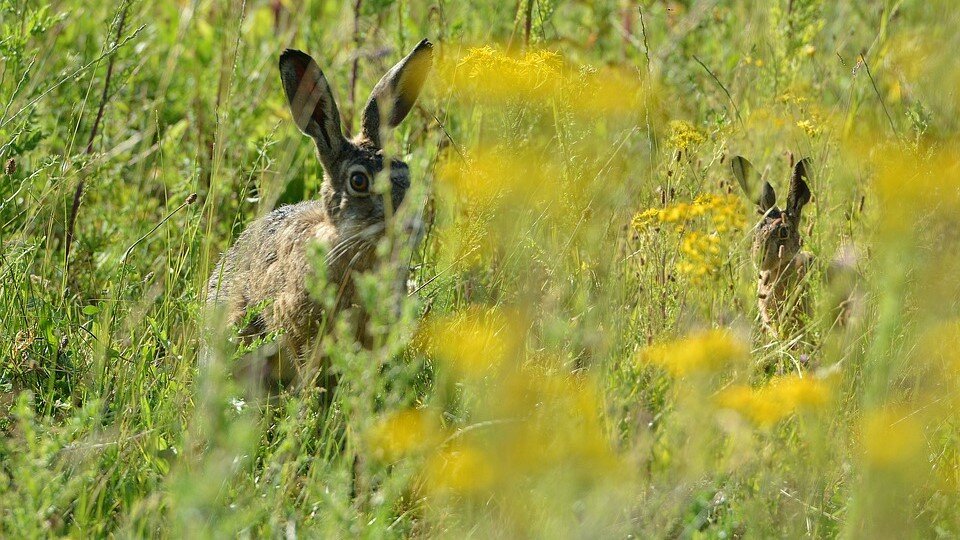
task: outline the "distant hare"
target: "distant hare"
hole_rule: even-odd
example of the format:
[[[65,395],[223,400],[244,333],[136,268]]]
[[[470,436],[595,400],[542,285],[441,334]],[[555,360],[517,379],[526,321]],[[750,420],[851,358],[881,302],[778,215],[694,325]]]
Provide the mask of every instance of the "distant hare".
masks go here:
[[[764,328],[777,336],[797,330],[799,321],[798,315],[806,310],[806,303],[803,297],[802,284],[812,262],[812,255],[801,250],[800,222],[802,209],[811,200],[811,193],[806,181],[809,177],[809,159],[803,159],[796,163],[792,173],[785,209],[776,207],[776,194],[770,182],[763,182],[760,196],[756,196],[761,179],[752,165],[745,158],[738,156],[731,160],[732,171],[742,189],[757,206],[757,211],[762,217],[756,228],[753,249],[753,255],[759,271],[758,282],[758,304]]]
[[[342,133],[338,108],[325,76],[312,58],[299,50],[286,50],[280,55],[279,68],[281,80],[296,126],[315,141],[324,174],[319,199],[281,207],[250,224],[221,259],[208,282],[208,301],[225,309],[228,323],[236,325],[249,321],[239,332],[246,337],[282,330],[279,346],[281,358],[271,360],[269,378],[288,382],[297,376],[297,360],[306,354],[320,331],[325,308],[307,291],[315,273],[310,254],[317,243],[326,257],[317,272],[338,288],[336,309],[351,305],[353,292],[352,273],[368,270],[374,263],[374,245],[385,230],[385,220],[401,203],[411,182],[407,163],[386,157],[382,149],[386,129],[396,127],[412,109],[432,65],[432,44],[425,39],[384,75],[374,88],[362,114],[360,135],[348,141]]]

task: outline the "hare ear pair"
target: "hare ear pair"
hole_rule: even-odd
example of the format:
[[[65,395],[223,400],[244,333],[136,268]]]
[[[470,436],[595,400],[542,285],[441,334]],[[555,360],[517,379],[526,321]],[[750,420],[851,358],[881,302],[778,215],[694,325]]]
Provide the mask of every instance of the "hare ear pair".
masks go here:
[[[341,128],[339,111],[329,84],[315,61],[307,54],[297,50],[288,49],[281,54],[279,62],[280,77],[296,124],[301,131],[315,140],[324,163],[331,163],[339,153],[346,141]],[[374,88],[362,113],[361,137],[377,147],[382,147],[382,129],[395,127],[405,118],[416,102],[432,64],[432,44],[425,38],[404,58],[387,72]]]
[[[731,168],[734,176],[749,199],[757,205],[759,213],[765,214],[775,207],[777,198],[773,186],[767,181],[763,182],[761,194],[757,195],[756,190],[760,182],[760,175],[748,160],[741,156],[736,156],[731,161]],[[811,200],[811,192],[806,181],[809,177],[810,158],[804,158],[796,163],[793,170],[785,210],[789,214],[799,218],[802,208]]]

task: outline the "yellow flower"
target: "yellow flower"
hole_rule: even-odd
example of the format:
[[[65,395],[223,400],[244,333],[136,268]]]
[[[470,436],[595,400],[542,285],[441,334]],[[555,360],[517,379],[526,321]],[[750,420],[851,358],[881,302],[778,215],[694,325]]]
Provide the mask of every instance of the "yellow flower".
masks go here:
[[[448,86],[481,101],[522,103],[527,106],[559,104],[569,107],[572,112],[587,115],[605,114],[614,115],[636,111],[642,91],[635,74],[626,71],[582,69],[570,69],[558,53],[542,50],[533,50],[521,55],[508,54],[489,46],[470,48],[466,55],[452,66],[441,67],[440,74]]]
[[[723,264],[732,238],[722,236],[727,233],[743,229],[747,225],[740,199],[732,195],[708,195],[699,195],[692,203],[680,202],[664,208],[644,210],[633,217],[632,224],[636,230],[642,232],[655,222],[674,225],[677,231],[683,233],[680,246],[683,257],[677,264],[678,272],[688,277],[695,283],[716,272]],[[695,230],[686,231],[693,224],[702,222],[702,226],[711,228],[716,232],[705,233]]]
[[[887,407],[869,413],[864,419],[862,427],[862,440],[864,456],[868,464],[877,469],[896,469],[913,462],[923,454],[924,444],[923,428],[915,418],[907,411],[891,407]]]
[[[556,187],[557,179],[563,177],[559,165],[541,155],[493,148],[477,150],[465,161],[456,156],[445,160],[439,168],[438,177],[440,185],[451,190],[459,200],[481,207],[485,207],[509,201],[538,204],[550,201],[558,195]]]
[[[743,230],[747,225],[747,221],[744,214],[742,202],[739,197],[732,195],[725,196],[709,196],[705,202],[708,203],[711,210],[710,214],[713,227],[718,233],[723,233]]]
[[[918,361],[927,365],[945,368],[952,371],[955,375],[960,375],[960,320],[956,319],[941,323],[924,332],[917,353],[919,357]]]
[[[881,214],[884,231],[896,234],[915,229],[917,222],[941,219],[953,221],[960,212],[960,192],[957,188],[960,183],[960,142],[955,141],[936,148],[922,148],[915,152],[906,151],[891,143],[869,144],[854,143],[849,149],[856,159],[865,159],[876,167],[873,185],[879,200],[879,208],[884,208]]]
[[[460,376],[479,377],[496,370],[510,357],[519,354],[521,342],[517,322],[498,310],[471,309],[466,312],[433,320],[426,324],[416,341],[425,345],[427,352],[450,367]]]
[[[716,271],[722,264],[721,252],[719,247],[720,241],[717,235],[706,235],[692,230],[684,236],[681,243],[681,251],[686,258],[678,263],[678,272],[691,276],[696,280]]]
[[[706,141],[706,137],[688,122],[680,120],[674,120],[669,123],[671,131],[671,135],[669,139],[670,145],[679,150],[684,150],[698,146]]]
[[[375,456],[387,462],[392,462],[404,457],[421,451],[437,443],[440,434],[439,423],[435,417],[424,410],[414,409],[408,409],[393,413],[380,420],[368,433],[368,442]]]
[[[804,377],[796,376],[788,376],[774,379],[765,386],[756,389],[746,385],[738,385],[725,389],[716,398],[719,407],[736,411],[755,424],[762,427],[770,427],[785,418],[801,410],[816,410],[827,404],[830,398],[830,389],[826,383],[808,375]]]
[[[728,330],[710,330],[705,332],[694,334],[684,339],[649,347],[640,353],[639,359],[641,363],[659,366],[675,376],[680,377],[697,372],[713,371],[734,363],[742,361],[747,357],[748,348]]]
[[[666,224],[684,224],[705,216],[709,216],[712,224],[717,231],[721,233],[744,228],[747,220],[743,217],[742,204],[737,196],[700,195],[692,203],[682,202],[662,208],[647,209],[635,215],[633,219],[633,225],[636,230],[642,230],[655,221]]]
[[[816,114],[812,114],[810,118],[801,120],[795,124],[801,129],[810,137],[815,137],[821,134],[823,130],[822,119]]]
[[[784,93],[777,97],[777,101],[781,103],[788,104],[804,105],[809,101],[805,96],[800,96],[788,91]]]
[[[635,230],[641,231],[645,229],[656,221],[659,221],[660,210],[656,209],[647,209],[635,215],[632,221],[632,225]]]
[[[464,444],[457,444],[444,449],[430,457],[425,464],[423,472],[423,479],[426,488],[435,493],[445,493],[463,495],[487,491],[494,485],[497,470],[491,457],[485,452],[476,446]]]

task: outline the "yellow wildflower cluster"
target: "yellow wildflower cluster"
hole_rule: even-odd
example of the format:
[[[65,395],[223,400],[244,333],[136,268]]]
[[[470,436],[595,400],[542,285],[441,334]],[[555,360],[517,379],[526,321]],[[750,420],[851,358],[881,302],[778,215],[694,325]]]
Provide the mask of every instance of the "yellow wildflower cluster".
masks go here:
[[[692,231],[684,235],[681,244],[681,251],[685,257],[677,265],[678,270],[683,274],[690,276],[695,280],[701,279],[721,266],[723,262],[721,247],[721,238],[715,234],[704,234],[696,231]]]
[[[786,91],[777,97],[775,101],[777,106],[766,108],[759,108],[752,111],[747,118],[747,124],[752,129],[764,132],[778,132],[777,137],[787,137],[792,138],[798,135],[797,129],[811,138],[816,138],[823,134],[830,124],[831,120],[831,115],[820,107],[817,102],[806,97],[799,91]]]
[[[488,46],[469,48],[468,53],[450,66],[441,66],[440,74],[449,88],[459,91],[481,101],[496,102],[522,102],[525,106],[556,104],[567,105],[572,112],[589,115],[602,114],[617,115],[635,112],[643,91],[636,74],[608,68],[598,70],[590,68],[574,69],[566,64],[558,53],[542,50],[533,50],[520,55],[512,55]]]
[[[510,56],[490,46],[483,46],[469,49],[466,56],[458,62],[457,68],[466,74],[468,78],[484,84],[487,91],[501,89],[501,94],[507,96],[520,89],[542,89],[550,92],[562,79],[563,60],[558,53],[542,50],[534,50],[520,56]]]
[[[815,113],[810,113],[809,117],[796,122],[796,126],[805,132],[811,138],[818,136],[822,133],[824,128],[823,124],[824,120],[820,115],[814,112]]]
[[[694,148],[706,142],[706,137],[690,123],[682,120],[672,120],[669,124],[671,132],[669,140],[670,145],[679,150],[685,150]]]
[[[820,409],[828,403],[831,395],[829,385],[808,375],[803,377],[795,376],[780,377],[759,388],[755,388],[745,385],[738,385],[726,389],[717,396],[717,403],[722,408],[734,410],[755,424],[762,427],[770,427],[785,418],[799,411]]]
[[[712,372],[729,365],[744,361],[748,357],[748,347],[729,330],[710,330],[705,332],[694,334],[683,339],[645,348],[639,355],[640,364],[655,365],[678,377],[700,372]]]
[[[716,272],[724,262],[726,253],[732,240],[727,233],[743,230],[747,224],[740,199],[732,195],[700,195],[692,203],[682,202],[666,207],[645,210],[635,215],[632,221],[633,228],[641,232],[656,224],[669,224],[674,226],[676,231],[681,234],[680,247],[682,257],[677,266],[678,271],[696,282]],[[699,226],[709,230],[701,232],[695,229]],[[698,224],[699,220],[706,223]]]
[[[692,203],[681,202],[662,208],[654,208],[645,210],[635,215],[631,225],[640,232],[657,223],[675,225],[678,231],[683,231],[690,222],[702,217],[708,218],[715,232],[724,233],[731,231],[742,230],[746,225],[746,220],[742,211],[742,204],[739,198],[733,195],[714,195],[708,194],[698,196]]]
[[[803,106],[809,101],[806,97],[787,91],[780,95],[776,98],[779,103],[786,104],[793,104]]]

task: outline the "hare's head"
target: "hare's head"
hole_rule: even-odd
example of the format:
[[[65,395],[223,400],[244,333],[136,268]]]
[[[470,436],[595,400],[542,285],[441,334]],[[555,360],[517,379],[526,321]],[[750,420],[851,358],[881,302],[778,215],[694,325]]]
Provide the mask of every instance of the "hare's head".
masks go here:
[[[771,270],[788,264],[800,250],[801,240],[799,228],[802,208],[810,201],[811,193],[805,179],[809,178],[809,159],[803,159],[796,163],[792,173],[785,208],[781,209],[776,205],[777,196],[773,187],[768,181],[763,181],[761,186],[761,178],[749,161],[742,157],[738,156],[732,159],[731,164],[734,175],[744,192],[756,205],[757,211],[763,217],[757,226],[753,252],[760,270]]]
[[[315,61],[303,52],[289,49],[283,52],[279,61],[280,76],[295,121],[300,130],[315,141],[321,163],[325,172],[321,195],[331,220],[339,229],[359,232],[378,233],[384,229],[384,221],[401,203],[410,184],[409,167],[402,161],[384,154],[383,138],[405,118],[413,107],[432,64],[432,44],[424,39],[404,58],[387,72],[374,88],[363,110],[360,134],[349,141],[342,133],[339,111],[327,80]]]

